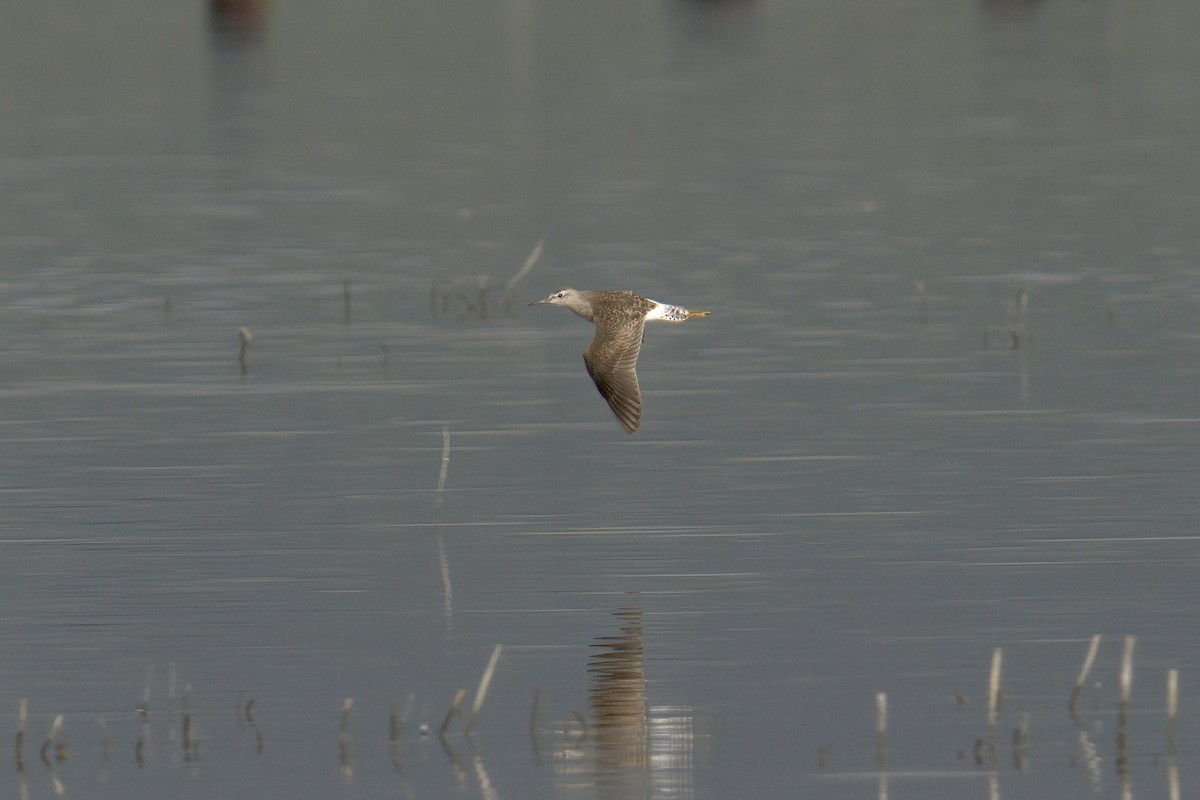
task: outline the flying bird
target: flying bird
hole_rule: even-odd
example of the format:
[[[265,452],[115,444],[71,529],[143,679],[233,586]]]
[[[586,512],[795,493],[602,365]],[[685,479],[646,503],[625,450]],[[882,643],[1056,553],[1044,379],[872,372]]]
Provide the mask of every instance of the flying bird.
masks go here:
[[[636,368],[637,361],[644,335],[644,326],[647,321],[681,322],[691,318],[709,316],[709,311],[693,310],[652,300],[627,291],[578,290],[565,288],[529,305],[547,304],[563,306],[595,324],[595,334],[583,357],[589,375],[621,425],[631,435],[638,430],[642,413],[642,403]]]

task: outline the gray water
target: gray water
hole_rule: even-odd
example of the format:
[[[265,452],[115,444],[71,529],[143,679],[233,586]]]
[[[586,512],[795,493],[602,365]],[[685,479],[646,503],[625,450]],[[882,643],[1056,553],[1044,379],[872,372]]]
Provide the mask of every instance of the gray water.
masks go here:
[[[12,3],[0,31],[0,732],[29,703],[23,769],[0,759],[0,784],[25,796],[162,797],[1166,797],[1198,786],[1196,677],[1200,672],[1200,418],[1199,11],[1190,5],[1111,2],[555,2],[280,3],[239,25],[211,18],[201,3]],[[629,290],[714,312],[709,319],[649,328],[639,367],[647,412],[636,437],[621,431],[582,369],[591,327],[562,309],[525,306],[561,285]],[[505,646],[469,737],[460,718],[437,734],[458,689],[471,701],[495,644]],[[1132,698],[1123,725],[1116,682],[1124,636],[1136,637]],[[1167,670],[1181,672],[1177,757],[1172,759],[1164,707]],[[989,734],[986,693],[994,649],[1003,648],[1003,702]],[[1071,718],[1067,703],[1094,633],[1101,650]],[[37,755],[54,717],[62,713],[65,760]],[[876,693],[888,698],[887,741],[876,739]],[[1028,744],[1011,745],[1025,711]],[[253,336],[239,361],[239,327]]]

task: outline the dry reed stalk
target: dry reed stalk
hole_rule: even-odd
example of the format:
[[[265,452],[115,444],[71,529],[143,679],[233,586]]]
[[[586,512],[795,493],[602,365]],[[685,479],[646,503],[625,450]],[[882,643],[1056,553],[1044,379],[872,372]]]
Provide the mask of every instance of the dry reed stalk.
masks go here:
[[[483,704],[502,650],[503,645],[498,643],[494,647],[488,663],[481,677],[474,699],[469,717],[465,727],[466,734],[472,732],[477,715]]]

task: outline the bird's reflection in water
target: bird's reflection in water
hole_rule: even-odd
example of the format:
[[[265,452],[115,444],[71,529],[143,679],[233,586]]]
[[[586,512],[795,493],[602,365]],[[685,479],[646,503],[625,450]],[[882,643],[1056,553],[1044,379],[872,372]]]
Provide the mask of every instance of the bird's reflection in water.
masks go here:
[[[690,708],[651,706],[647,703],[643,614],[641,607],[622,607],[615,612],[620,627],[616,635],[597,637],[591,646],[588,670],[591,678],[590,716],[575,715],[576,724],[564,731],[565,748],[555,754],[562,757],[560,780],[572,797],[633,798],[666,798],[688,800],[693,797],[692,786],[693,729]]]
[[[613,770],[621,771],[646,767],[649,757],[649,725],[645,692],[643,613],[639,607],[620,608],[615,614],[622,624],[618,635],[599,637],[594,641],[588,669],[592,680],[590,700],[594,730],[597,773]]]

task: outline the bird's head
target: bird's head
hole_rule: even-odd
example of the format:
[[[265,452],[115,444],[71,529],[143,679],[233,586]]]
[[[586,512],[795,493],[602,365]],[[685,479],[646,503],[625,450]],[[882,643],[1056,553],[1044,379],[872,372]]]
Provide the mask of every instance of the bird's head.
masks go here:
[[[544,299],[532,302],[528,305],[547,304],[570,306],[579,297],[579,293],[575,290],[570,288],[563,288],[551,294]]]

